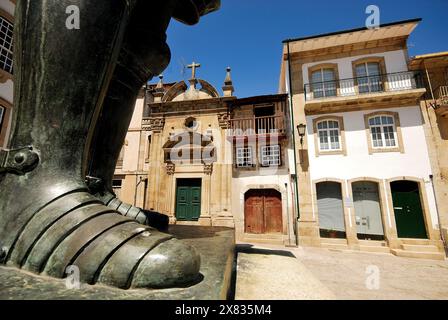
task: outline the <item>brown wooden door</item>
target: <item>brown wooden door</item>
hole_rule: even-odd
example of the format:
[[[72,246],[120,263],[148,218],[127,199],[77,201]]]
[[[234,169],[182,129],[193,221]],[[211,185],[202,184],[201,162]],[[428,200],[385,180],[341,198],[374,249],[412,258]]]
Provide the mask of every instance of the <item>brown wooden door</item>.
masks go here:
[[[264,234],[264,224],[263,201],[263,197],[260,192],[261,191],[255,190],[251,190],[246,193],[245,200],[245,232],[253,234]]]
[[[282,220],[282,207],[281,194],[274,190],[265,190],[264,195],[264,209],[265,229],[265,233],[281,233],[283,229]]]
[[[245,232],[252,234],[281,233],[283,229],[282,216],[282,207],[281,194],[275,190],[268,189],[266,190],[251,190],[246,193],[245,200]]]

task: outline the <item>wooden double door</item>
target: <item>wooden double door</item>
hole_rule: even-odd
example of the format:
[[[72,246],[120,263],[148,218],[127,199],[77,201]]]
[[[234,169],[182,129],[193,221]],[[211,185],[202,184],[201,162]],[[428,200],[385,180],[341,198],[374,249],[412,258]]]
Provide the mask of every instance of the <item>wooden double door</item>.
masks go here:
[[[266,189],[258,190],[249,190],[245,196],[245,232],[251,234],[274,234],[283,232],[282,209],[282,203],[281,194],[277,191],[273,189]]]
[[[176,204],[176,216],[177,220],[182,221],[198,221],[200,217],[201,209],[201,187],[202,183],[201,179],[177,179]]]

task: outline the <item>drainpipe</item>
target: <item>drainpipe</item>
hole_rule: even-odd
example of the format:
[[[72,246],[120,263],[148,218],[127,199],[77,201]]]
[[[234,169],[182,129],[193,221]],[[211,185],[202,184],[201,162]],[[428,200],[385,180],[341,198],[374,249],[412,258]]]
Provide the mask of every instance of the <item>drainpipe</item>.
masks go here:
[[[288,190],[288,183],[284,183],[285,188],[286,192],[286,203],[287,217],[288,235],[288,246],[293,247],[296,245],[292,243],[291,242],[291,236],[290,238],[291,230],[291,225],[289,216],[290,210],[289,212],[289,207]]]
[[[442,226],[440,217],[438,205],[437,196],[434,183],[434,177],[432,174],[428,177],[430,177],[432,187],[435,201],[436,212],[437,214],[440,236],[444,246],[446,256],[448,256],[448,250],[447,239],[446,239],[442,230]]]
[[[288,65],[288,69],[289,101],[289,106],[291,118],[291,127],[292,133],[294,161],[295,175],[294,179],[295,191],[295,202],[297,215],[296,220],[294,224],[294,228],[296,239],[296,243],[298,247],[299,244],[299,232],[297,227],[300,217],[299,199],[298,180],[297,160],[296,143],[294,114],[293,110],[294,106],[293,102],[292,81],[292,71],[291,66],[290,51],[289,42],[286,42],[287,48]]]
[[[429,74],[428,68],[427,68],[425,64],[425,71],[429,87],[431,93],[432,101],[433,99],[433,104],[432,104],[435,109],[436,107],[436,102],[431,81]]]
[[[136,183],[137,181],[135,189],[134,202],[134,206],[137,206],[137,202],[138,188],[141,183],[145,181],[145,179],[143,179],[140,175],[140,180],[137,182],[138,178],[138,175],[136,175]]]

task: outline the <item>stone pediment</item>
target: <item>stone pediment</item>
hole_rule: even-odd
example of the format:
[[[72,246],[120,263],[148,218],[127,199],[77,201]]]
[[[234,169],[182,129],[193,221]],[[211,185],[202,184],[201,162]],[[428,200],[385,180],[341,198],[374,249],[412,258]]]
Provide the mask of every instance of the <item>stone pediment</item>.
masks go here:
[[[174,102],[178,101],[199,100],[206,99],[219,98],[219,94],[215,87],[208,82],[201,79],[196,79],[194,84],[188,87],[184,80],[177,83],[168,90],[161,100],[164,102]]]

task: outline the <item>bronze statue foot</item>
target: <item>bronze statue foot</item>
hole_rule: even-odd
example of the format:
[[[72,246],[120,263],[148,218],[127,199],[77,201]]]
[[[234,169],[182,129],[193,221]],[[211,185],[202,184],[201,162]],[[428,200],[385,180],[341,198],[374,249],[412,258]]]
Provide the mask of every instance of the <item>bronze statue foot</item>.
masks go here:
[[[162,231],[168,231],[169,220],[168,216],[156,212],[145,210],[123,202],[112,192],[108,188],[102,179],[87,176],[86,180],[90,193],[102,201],[103,204],[114,210],[116,210],[122,215],[135,220],[141,224],[150,226]]]
[[[112,193],[107,191],[103,193],[94,195],[97,197],[106,205],[111,208],[118,211],[122,215],[135,220],[142,224],[150,226],[159,230],[160,231],[167,231],[169,223],[169,217],[163,214],[152,211],[145,210],[129,204],[123,202],[117,197]]]
[[[170,235],[162,233],[153,228],[140,225],[135,220],[123,216],[116,211],[103,205],[97,198],[82,189],[67,193],[37,211],[22,228],[7,255],[7,264],[29,271],[63,279],[70,266],[78,268],[81,282],[91,284],[99,283],[124,289],[137,288],[163,288],[187,285],[196,281],[199,275],[200,258],[195,249],[182,243]]]

